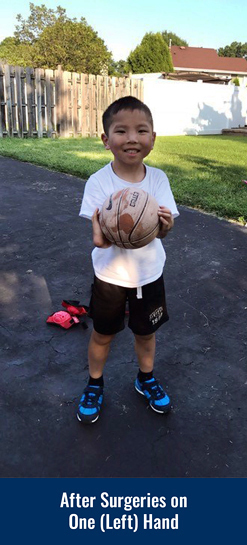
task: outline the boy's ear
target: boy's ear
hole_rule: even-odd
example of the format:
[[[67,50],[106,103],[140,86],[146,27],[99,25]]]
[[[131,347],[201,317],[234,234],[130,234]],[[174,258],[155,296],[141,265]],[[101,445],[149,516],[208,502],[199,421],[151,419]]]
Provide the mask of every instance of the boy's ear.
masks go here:
[[[110,147],[108,143],[108,138],[106,134],[104,133],[102,134],[101,135],[101,139],[103,143],[106,150],[110,150]]]

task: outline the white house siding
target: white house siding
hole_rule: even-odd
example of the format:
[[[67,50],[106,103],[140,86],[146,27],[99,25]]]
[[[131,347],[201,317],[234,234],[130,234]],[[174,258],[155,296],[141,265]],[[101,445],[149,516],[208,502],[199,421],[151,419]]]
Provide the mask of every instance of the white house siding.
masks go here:
[[[154,127],[158,136],[175,135],[221,134],[222,129],[226,129],[240,126],[244,126],[247,122],[247,88],[242,86],[210,84],[199,82],[195,83],[191,82],[172,81],[141,76],[144,82],[144,101],[149,107],[153,115],[154,121]]]

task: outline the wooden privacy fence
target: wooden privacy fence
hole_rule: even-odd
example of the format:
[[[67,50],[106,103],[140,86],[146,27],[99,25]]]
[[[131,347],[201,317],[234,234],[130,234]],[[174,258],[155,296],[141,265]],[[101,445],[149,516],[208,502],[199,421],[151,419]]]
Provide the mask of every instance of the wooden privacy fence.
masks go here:
[[[99,136],[103,132],[102,121],[102,114],[109,104],[122,96],[131,95],[143,100],[143,81],[125,77],[121,78],[97,75],[73,73],[62,71],[60,67],[56,70],[25,68],[0,64],[0,137],[9,136],[25,137],[82,136]]]

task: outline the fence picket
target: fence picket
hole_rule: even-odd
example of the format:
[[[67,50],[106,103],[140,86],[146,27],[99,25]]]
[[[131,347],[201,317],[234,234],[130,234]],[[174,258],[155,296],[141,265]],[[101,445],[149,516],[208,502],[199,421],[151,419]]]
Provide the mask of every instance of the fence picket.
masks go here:
[[[38,137],[42,137],[43,136],[44,128],[43,123],[42,106],[42,84],[41,79],[43,70],[39,68],[40,69],[36,69],[35,74],[35,80],[37,99],[36,98],[37,104],[37,117],[38,133]]]
[[[5,72],[5,76],[6,96],[7,116],[7,118],[8,132],[9,136],[13,136],[13,131],[12,112],[12,108],[11,87],[11,79],[10,81],[11,66],[7,65],[6,64],[4,68]]]
[[[61,134],[61,120],[62,116],[61,114],[62,94],[62,88],[61,90],[62,82],[62,73],[60,65],[56,71],[55,69],[55,89],[56,105],[55,109],[56,127],[56,132],[59,137]]]
[[[79,114],[78,109],[79,109],[78,105],[79,99],[78,101],[79,81],[79,74],[77,73],[73,73],[72,76],[72,98],[73,96],[72,105],[72,117],[73,121],[72,125],[73,131],[73,135],[74,137],[78,136],[79,128]]]
[[[55,129],[54,118],[54,105],[53,94],[54,84],[53,86],[54,79],[53,74],[53,70],[46,69],[45,72],[45,77],[46,85],[45,83],[46,95],[46,116],[47,136],[51,138],[54,133]]]
[[[85,74],[81,74],[81,90],[80,95],[81,115],[81,134],[84,138],[87,134],[86,125],[86,76]]]
[[[4,69],[3,65],[0,64],[0,137],[3,137],[6,132],[7,127],[6,126],[6,104],[5,100],[4,79]]]
[[[28,136],[31,137],[35,136],[37,134],[36,119],[36,112],[35,89],[35,83],[34,68],[26,68],[26,85],[27,107],[28,129]]]
[[[24,102],[25,98],[22,95],[22,83],[21,79],[23,74],[23,68],[21,67],[16,66],[15,69],[16,92],[17,111],[18,125],[18,136],[23,137],[23,110]]]
[[[96,131],[98,136],[102,134],[103,130],[102,121],[102,116],[104,109],[104,82],[103,84],[104,77],[98,75],[96,79],[96,84],[97,98],[96,105],[97,103],[96,122],[97,122]]]
[[[96,76],[90,74],[89,77],[89,117],[91,122],[90,125],[90,129],[89,136],[92,137],[97,135],[96,128],[96,80]]]
[[[72,131],[72,86],[71,73],[67,71],[63,73],[62,77],[61,94],[61,136],[66,137],[70,136]]]

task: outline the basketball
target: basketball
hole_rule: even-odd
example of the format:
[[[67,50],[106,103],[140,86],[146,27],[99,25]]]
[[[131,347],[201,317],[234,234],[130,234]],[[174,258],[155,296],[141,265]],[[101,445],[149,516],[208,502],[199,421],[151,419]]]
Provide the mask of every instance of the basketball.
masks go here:
[[[108,240],[120,247],[128,249],[133,249],[140,248],[148,244],[157,236],[160,226],[158,211],[159,205],[155,198],[145,191],[137,188],[127,188],[120,191],[116,191],[107,198],[103,204],[99,217],[100,226],[104,234]]]

